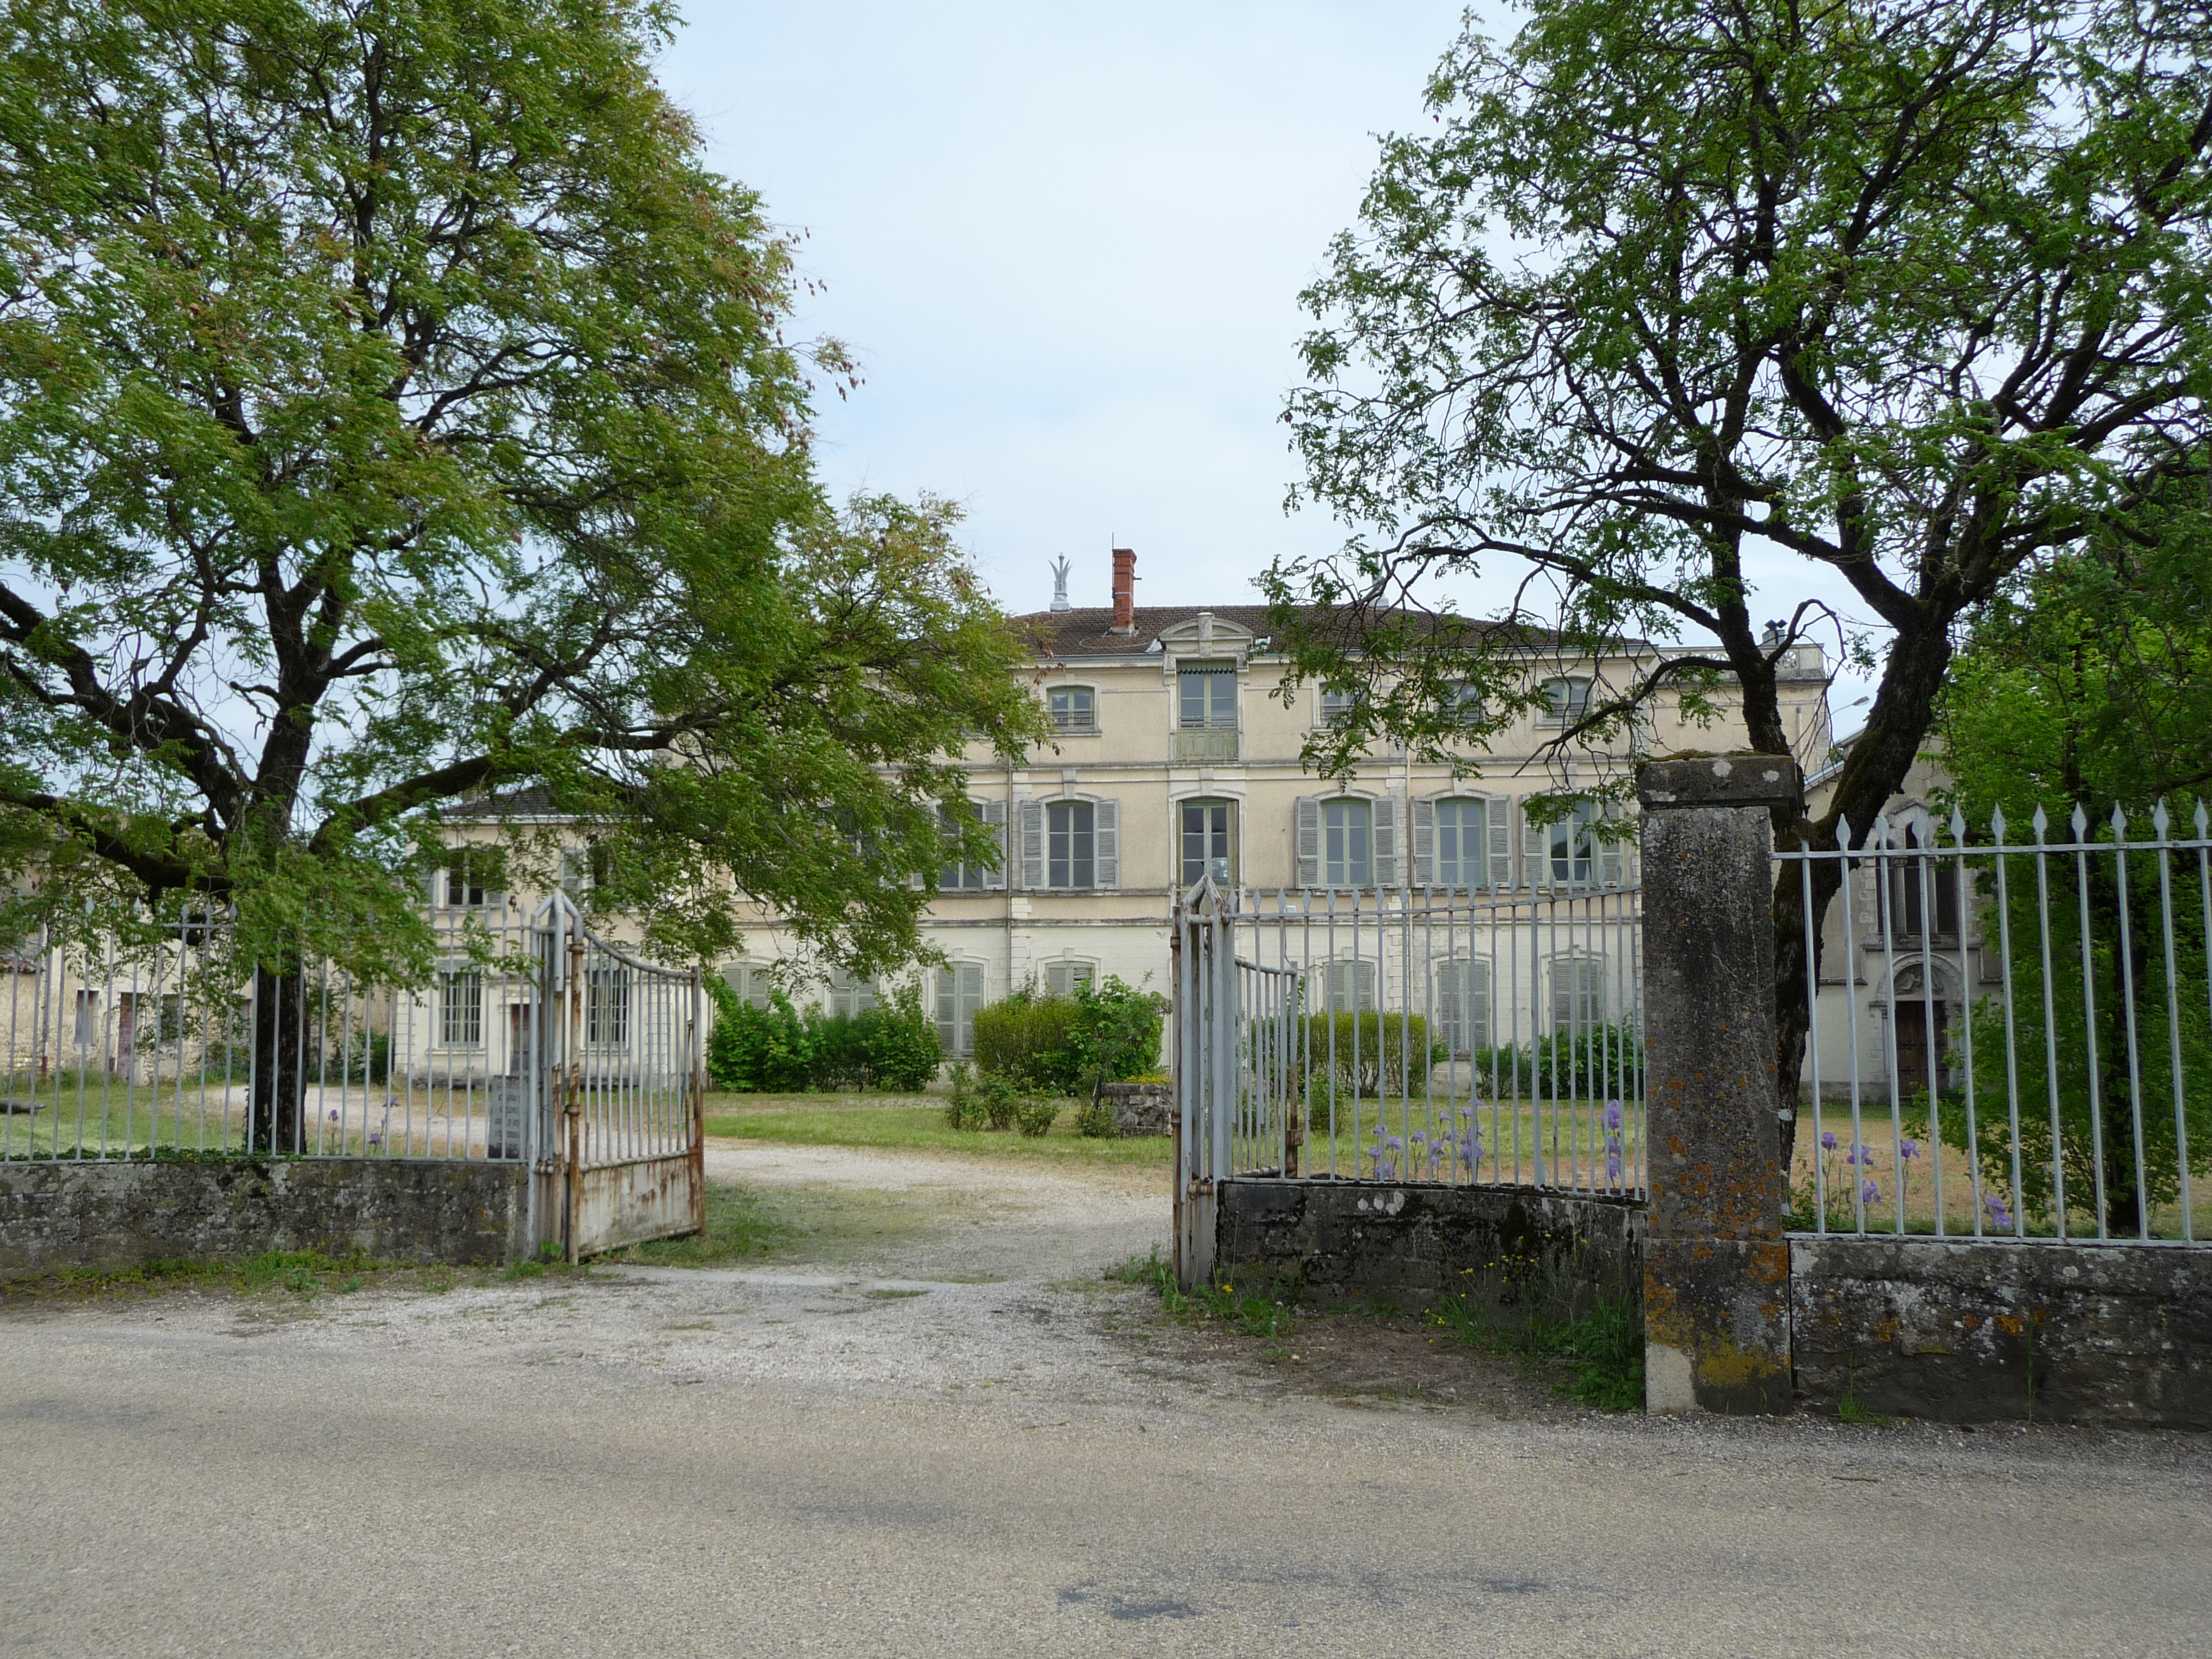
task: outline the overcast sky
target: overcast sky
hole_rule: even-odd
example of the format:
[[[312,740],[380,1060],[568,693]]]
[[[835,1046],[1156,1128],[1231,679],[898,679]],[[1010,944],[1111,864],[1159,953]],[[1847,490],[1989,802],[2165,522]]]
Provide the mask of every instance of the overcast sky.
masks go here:
[[[866,383],[820,410],[823,470],[834,489],[933,490],[964,506],[967,544],[1000,601],[1017,611],[1047,605],[1053,556],[1070,556],[1075,605],[1109,604],[1111,545],[1138,550],[1140,605],[1254,604],[1254,579],[1279,553],[1332,549],[1343,533],[1322,514],[1283,512],[1296,468],[1279,417],[1305,321],[1296,295],[1320,268],[1329,237],[1352,222],[1381,133],[1426,125],[1420,91],[1459,27],[1460,0],[1206,0],[1115,5],[689,0],[686,26],[661,67],[665,84],[702,119],[716,166],[761,192],[775,222],[805,234],[801,266],[822,287],[803,307],[800,330],[842,338],[863,362]]]

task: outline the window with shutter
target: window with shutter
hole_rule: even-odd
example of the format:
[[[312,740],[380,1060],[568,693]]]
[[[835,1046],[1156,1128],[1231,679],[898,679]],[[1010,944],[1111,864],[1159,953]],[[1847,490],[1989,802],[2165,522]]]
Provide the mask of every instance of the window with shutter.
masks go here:
[[[1045,805],[1045,885],[1054,890],[1087,890],[1096,886],[1096,814],[1094,804],[1087,801],[1052,801]]]
[[[1293,827],[1295,881],[1302,888],[1317,887],[1322,883],[1321,836],[1321,804],[1316,797],[1300,797],[1295,802]]]
[[[1009,855],[1007,831],[1008,814],[1007,803],[1000,801],[986,801],[980,805],[985,825],[994,832],[999,856],[995,866],[984,872],[984,886],[987,890],[1003,890],[1007,887]]]
[[[940,891],[981,890],[986,886],[988,872],[979,863],[954,860],[945,864],[940,870],[938,885]],[[940,805],[939,811],[939,824],[945,830],[948,840],[957,835],[959,829],[957,816],[951,806]]]
[[[1418,887],[1430,887],[1437,882],[1437,803],[1429,799],[1416,799],[1409,805],[1412,864],[1411,884]]]
[[[1373,805],[1361,799],[1337,798],[1320,803],[1320,873],[1322,884],[1331,887],[1362,887],[1374,884]]]
[[[1089,962],[1069,959],[1046,963],[1045,983],[1048,995],[1057,998],[1073,998],[1081,988],[1095,982],[1096,965]]]
[[[842,969],[832,972],[828,990],[829,1012],[834,1016],[855,1017],[878,1006],[880,999],[874,980],[857,978]]]
[[[721,971],[724,981],[740,1001],[757,1009],[767,1009],[770,1001],[769,994],[773,982],[767,969],[740,963],[733,963],[725,966]]]
[[[1326,1012],[1373,1012],[1376,1006],[1376,966],[1371,960],[1340,959],[1327,963],[1322,988]]]
[[[1551,966],[1551,1012],[1553,1032],[1583,1031],[1602,1024],[1606,1018],[1607,988],[1606,964],[1602,958],[1591,957],[1562,957],[1553,958]]]
[[[1435,823],[1434,882],[1448,888],[1480,889],[1492,884],[1491,866],[1492,854],[1489,802],[1474,798],[1449,798],[1432,803]]]
[[[1372,802],[1373,848],[1373,883],[1378,886],[1387,888],[1400,885],[1400,849],[1398,800],[1395,796],[1385,796]]]
[[[1032,799],[1018,803],[1022,877],[1022,886],[1030,890],[1042,889],[1046,885],[1045,830],[1045,804]]]
[[[1094,862],[1092,886],[1100,890],[1113,890],[1119,886],[1118,802],[1101,801],[1091,804],[1094,827]]]
[[[1439,1036],[1453,1056],[1462,1059],[1491,1047],[1491,964],[1485,960],[1450,959],[1437,965],[1436,990]]]
[[[1527,824],[1524,855],[1528,866],[1528,878],[1533,884],[1544,887],[1580,887],[1599,883],[1615,885],[1622,880],[1626,860],[1623,842],[1601,839],[1595,828],[1603,818],[1602,808],[1595,802],[1576,803],[1567,816],[1545,825]]]
[[[952,962],[938,969],[934,1012],[941,1049],[947,1058],[966,1058],[973,1054],[973,1021],[982,999],[982,964],[970,962]]]

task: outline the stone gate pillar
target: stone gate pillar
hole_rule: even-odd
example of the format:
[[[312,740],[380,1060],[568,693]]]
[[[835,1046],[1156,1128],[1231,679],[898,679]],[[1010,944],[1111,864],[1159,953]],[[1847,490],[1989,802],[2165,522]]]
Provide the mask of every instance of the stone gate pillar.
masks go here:
[[[1770,807],[1800,799],[1802,777],[1794,762],[1760,754],[1648,762],[1639,769],[1650,1169],[1649,1236],[1644,1252],[1647,1408],[1653,1412],[1786,1413],[1791,1407],[1788,1247],[1784,1232],[1787,1178],[1778,1154]]]

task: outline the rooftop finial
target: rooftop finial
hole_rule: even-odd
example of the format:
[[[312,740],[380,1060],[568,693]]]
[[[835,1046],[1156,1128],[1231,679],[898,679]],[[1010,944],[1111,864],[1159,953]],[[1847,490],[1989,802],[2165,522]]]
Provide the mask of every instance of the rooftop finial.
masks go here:
[[[1053,612],[1066,612],[1070,607],[1067,591],[1070,562],[1066,556],[1061,555],[1054,561],[1051,567],[1054,575],[1054,594],[1050,608]]]

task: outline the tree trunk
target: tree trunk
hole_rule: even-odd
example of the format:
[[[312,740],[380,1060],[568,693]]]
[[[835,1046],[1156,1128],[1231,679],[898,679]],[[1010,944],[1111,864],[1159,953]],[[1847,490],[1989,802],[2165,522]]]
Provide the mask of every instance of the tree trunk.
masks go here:
[[[297,1154],[303,1147],[304,1056],[302,1046],[304,985],[299,963],[292,959],[274,969],[256,967],[253,982],[252,1062],[249,1090],[250,1103],[249,1152],[273,1155]]]

